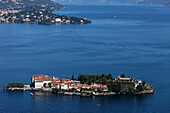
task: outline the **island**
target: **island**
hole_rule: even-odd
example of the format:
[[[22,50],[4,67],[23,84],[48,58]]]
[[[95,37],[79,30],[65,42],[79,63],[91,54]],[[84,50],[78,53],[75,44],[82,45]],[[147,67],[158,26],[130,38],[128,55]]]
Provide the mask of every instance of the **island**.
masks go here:
[[[0,23],[31,23],[47,25],[52,24],[59,24],[63,23],[68,24],[85,24],[90,23],[92,22],[86,19],[88,18],[80,18],[68,16],[62,15],[57,15],[53,13],[52,12],[52,11],[44,9],[39,9],[41,10],[30,10],[22,11],[15,13],[0,13]]]
[[[81,18],[55,14],[52,11],[60,10],[66,7],[56,3],[49,0],[0,0],[0,23],[29,23],[45,25],[56,24],[87,24],[92,22],[87,19],[88,18]]]
[[[108,73],[110,74],[93,75],[85,74],[86,75],[80,74],[77,79],[76,79],[73,74],[71,79],[67,78],[61,78],[53,76],[54,77],[50,77],[47,75],[33,75],[31,78],[31,84],[29,85],[25,85],[22,83],[9,83],[6,87],[8,91],[15,90],[21,90],[26,91],[24,90],[41,91],[47,91],[52,92],[57,94],[72,95],[88,96],[107,95],[126,94],[152,94],[154,93],[154,89],[153,86],[148,85],[144,80],[142,83],[142,80],[134,80],[132,76],[130,76],[127,78],[126,79],[125,74],[122,74],[116,78],[113,78],[112,74]],[[34,94],[32,93],[31,93],[32,95]]]

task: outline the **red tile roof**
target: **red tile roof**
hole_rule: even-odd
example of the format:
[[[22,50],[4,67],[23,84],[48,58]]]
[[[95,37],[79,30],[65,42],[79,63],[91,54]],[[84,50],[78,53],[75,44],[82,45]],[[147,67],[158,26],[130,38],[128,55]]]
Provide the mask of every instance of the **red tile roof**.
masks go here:
[[[97,86],[92,86],[92,88],[97,89]]]
[[[47,75],[34,75],[31,77],[50,77]]]
[[[59,77],[53,77],[53,79],[59,80]]]
[[[64,78],[59,80],[63,81],[61,82],[68,81],[72,81],[69,79]]]
[[[37,82],[43,82],[43,80],[37,80],[39,81],[34,81]]]
[[[49,77],[47,78],[42,78],[42,80],[47,81],[52,81],[53,79]]]
[[[53,86],[58,85],[61,83],[59,82],[53,82],[51,83]]]
[[[41,80],[41,78],[35,78],[35,80]]]

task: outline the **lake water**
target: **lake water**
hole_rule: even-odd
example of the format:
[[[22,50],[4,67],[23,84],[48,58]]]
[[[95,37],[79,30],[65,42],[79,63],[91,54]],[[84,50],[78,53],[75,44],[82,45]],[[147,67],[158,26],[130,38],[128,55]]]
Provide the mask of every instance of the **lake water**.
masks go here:
[[[33,96],[30,95],[30,91],[23,92],[17,91],[4,93],[1,90],[0,97],[0,112],[8,113],[33,112],[39,113],[56,112],[72,113],[78,112],[85,113],[89,112],[96,113],[102,112],[127,113],[166,113],[170,112],[170,87],[169,89],[170,81],[170,7],[158,6],[126,5],[65,5],[68,7],[63,10],[54,12],[58,14],[81,17],[85,17],[92,21],[92,23],[84,25],[80,24],[74,25],[67,24],[49,25],[23,24],[0,24],[0,86],[6,85],[10,82],[22,82],[26,84],[30,84],[32,75],[37,74],[47,74],[50,76],[68,77],[69,79],[73,73],[76,77],[79,74],[104,74],[112,73],[116,77],[124,72],[126,76],[132,75],[136,79],[140,79],[144,80],[155,87],[155,93],[152,95],[142,95],[138,96],[132,95],[123,95],[90,97],[68,96],[57,95],[49,93],[44,93],[38,92]],[[97,104],[101,104],[101,106],[97,106]]]

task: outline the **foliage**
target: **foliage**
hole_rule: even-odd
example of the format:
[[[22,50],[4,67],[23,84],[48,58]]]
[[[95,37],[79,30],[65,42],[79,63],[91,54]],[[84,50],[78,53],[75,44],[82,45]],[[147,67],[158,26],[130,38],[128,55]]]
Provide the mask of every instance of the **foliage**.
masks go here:
[[[138,85],[136,89],[137,89],[138,92],[146,90],[152,90],[155,89],[151,86],[146,86],[144,85],[143,87],[143,84],[139,84],[141,85]]]
[[[124,73],[120,75],[121,78],[125,78],[125,74]]]
[[[82,82],[83,84],[86,83],[86,84],[97,83],[106,84],[110,92],[111,91],[117,93],[125,93],[130,94],[140,92],[144,90],[154,89],[150,87],[149,88],[145,86],[145,82],[144,80],[143,84],[139,84],[136,89],[135,86],[135,81],[134,81],[132,76],[129,76],[130,80],[115,80],[111,74],[92,75],[86,74],[85,75],[81,74],[78,76],[78,80]],[[125,78],[125,74],[123,74],[122,73],[121,78]],[[100,92],[98,88],[97,92]]]
[[[146,82],[144,81],[143,80],[142,86],[145,86]]]
[[[75,80],[74,76],[73,74],[71,80]]]
[[[118,93],[133,93],[134,91],[134,85],[131,81],[131,83],[129,82],[125,83],[127,82],[122,83],[116,82],[110,82],[112,83],[108,83],[107,86],[111,92],[112,91]]]
[[[85,74],[86,75],[79,74],[78,79],[80,81],[82,81],[80,82],[84,84],[85,82],[86,84],[97,83],[108,84],[106,83],[110,80],[113,80],[114,79],[112,75],[110,74],[107,75],[103,74],[99,75],[101,76],[97,75],[93,75]]]
[[[5,87],[8,88],[23,88],[24,86],[24,84],[22,83],[7,83],[9,84]]]

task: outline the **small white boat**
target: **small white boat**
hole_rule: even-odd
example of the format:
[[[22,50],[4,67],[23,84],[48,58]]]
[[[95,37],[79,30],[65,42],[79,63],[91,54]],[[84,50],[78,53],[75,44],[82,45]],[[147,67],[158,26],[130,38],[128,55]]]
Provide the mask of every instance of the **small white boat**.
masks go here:
[[[30,95],[35,95],[32,93],[30,93]]]

